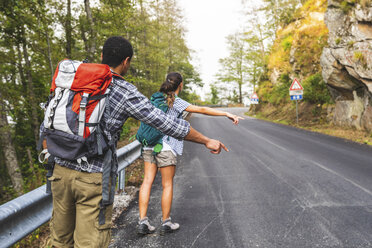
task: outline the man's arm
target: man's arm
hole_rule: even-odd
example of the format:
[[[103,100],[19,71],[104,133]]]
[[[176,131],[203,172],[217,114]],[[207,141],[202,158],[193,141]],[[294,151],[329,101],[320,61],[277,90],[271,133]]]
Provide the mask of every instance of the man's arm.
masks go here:
[[[143,95],[133,86],[133,88],[126,92],[126,93],[122,100],[124,105],[124,111],[126,111],[128,115],[133,117],[143,122],[156,128],[165,134],[179,139],[185,139],[197,143],[204,144],[208,149],[213,150],[210,152],[217,154],[221,152],[221,148],[227,149],[222,143],[216,140],[208,138],[195,130],[190,125],[187,121],[180,119],[167,115],[159,109],[155,108],[147,98]]]

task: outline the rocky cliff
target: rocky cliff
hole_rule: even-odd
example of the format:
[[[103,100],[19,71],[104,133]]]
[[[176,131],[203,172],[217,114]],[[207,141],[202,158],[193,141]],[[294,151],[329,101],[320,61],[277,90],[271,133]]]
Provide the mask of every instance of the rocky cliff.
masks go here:
[[[328,0],[328,7],[325,16],[325,22],[329,30],[328,46],[324,48],[321,57],[320,62],[322,69],[322,76],[328,87],[335,102],[335,108],[333,114],[333,122],[338,125],[352,127],[372,131],[372,0],[350,0],[344,1]]]

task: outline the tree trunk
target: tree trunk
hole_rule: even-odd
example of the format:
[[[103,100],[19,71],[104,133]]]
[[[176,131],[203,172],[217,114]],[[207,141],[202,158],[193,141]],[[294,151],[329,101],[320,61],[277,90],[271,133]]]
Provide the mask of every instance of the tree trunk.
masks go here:
[[[65,29],[66,47],[66,54],[67,58],[72,58],[72,25],[71,21],[72,17],[71,12],[71,0],[67,0],[67,14],[65,24]]]
[[[52,81],[54,73],[54,68],[52,60],[51,46],[50,39],[47,26],[45,28],[45,33],[47,41],[48,51],[48,57],[49,63],[51,74],[51,81]]]
[[[27,85],[24,73],[24,71],[22,63],[22,54],[19,43],[18,45],[17,43],[17,49],[18,61],[17,65],[21,80],[21,81],[23,88],[23,95],[26,96],[27,94]]]
[[[239,84],[239,103],[242,104],[242,84]]]
[[[10,128],[8,124],[7,117],[5,110],[5,105],[4,101],[0,100],[0,128],[2,135],[0,136],[1,144],[4,152],[5,160],[9,176],[10,176],[13,187],[19,196],[23,193],[23,180],[20,168],[17,160],[15,148],[14,148],[11,135]],[[0,93],[0,99],[2,99],[1,92]]]
[[[244,48],[240,47],[239,52],[240,58],[239,67],[238,71],[239,69],[239,78],[240,76],[239,81],[240,81],[239,84],[239,103],[242,104],[242,84],[244,83],[243,80],[243,68],[244,60],[243,49]]]
[[[147,36],[147,30],[148,26],[146,22],[145,12],[142,0],[139,1],[140,5],[141,18],[143,29],[143,40],[142,38],[143,46],[143,52],[147,54],[146,55],[141,57],[143,57],[144,68],[146,68],[145,71],[145,78],[148,80],[150,80],[151,76],[148,64],[149,64],[148,59],[147,53],[148,49]]]
[[[89,42],[90,46],[88,46],[87,57],[89,61],[90,61],[94,60],[95,56],[96,48],[96,35],[92,13],[90,8],[90,4],[89,0],[84,0],[85,8],[85,12],[86,12],[89,25],[89,29],[90,37]]]
[[[29,99],[29,103],[31,107],[32,129],[34,134],[35,144],[37,146],[39,138],[39,125],[40,125],[38,117],[38,110],[37,112],[38,106],[35,94],[33,85],[33,81],[31,71],[31,63],[28,54],[25,36],[22,43],[24,59],[26,63],[26,69],[27,89],[27,94],[26,99]]]

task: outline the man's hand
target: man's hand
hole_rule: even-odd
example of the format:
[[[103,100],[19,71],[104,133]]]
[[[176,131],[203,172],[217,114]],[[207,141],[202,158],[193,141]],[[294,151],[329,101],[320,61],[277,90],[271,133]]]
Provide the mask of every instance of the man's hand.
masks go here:
[[[227,113],[226,117],[227,115],[227,119],[228,118],[234,122],[232,123],[236,125],[238,124],[240,119],[244,120],[243,119],[245,118],[236,115],[230,114],[232,113]]]
[[[210,139],[209,140],[205,145],[207,148],[211,150],[211,153],[215,154],[219,154],[221,152],[221,148],[222,148],[227,152],[229,151],[225,145],[219,141],[218,140]]]

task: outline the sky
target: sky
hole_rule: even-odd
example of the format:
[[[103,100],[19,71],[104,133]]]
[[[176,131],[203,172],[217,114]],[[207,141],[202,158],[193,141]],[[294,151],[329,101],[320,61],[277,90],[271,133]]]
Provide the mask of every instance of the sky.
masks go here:
[[[178,0],[178,4],[182,8],[185,19],[184,25],[187,31],[186,36],[186,41],[189,48],[195,51],[192,55],[192,63],[198,70],[205,85],[203,89],[202,99],[205,99],[206,93],[210,92],[209,84],[214,81],[215,76],[219,70],[219,65],[218,60],[228,56],[226,41],[227,36],[241,30],[246,25],[243,13],[243,7],[242,0]],[[258,1],[249,1],[252,3]]]

